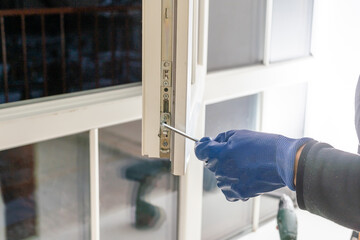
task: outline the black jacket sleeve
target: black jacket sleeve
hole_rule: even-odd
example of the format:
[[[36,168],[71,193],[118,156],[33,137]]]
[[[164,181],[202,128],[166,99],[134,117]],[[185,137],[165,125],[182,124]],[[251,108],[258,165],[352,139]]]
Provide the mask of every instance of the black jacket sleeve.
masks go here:
[[[297,199],[299,207],[312,213],[319,215],[335,222],[349,228],[360,231],[360,156],[338,150],[327,144],[311,141],[305,145],[299,160],[296,178],[296,187]]]

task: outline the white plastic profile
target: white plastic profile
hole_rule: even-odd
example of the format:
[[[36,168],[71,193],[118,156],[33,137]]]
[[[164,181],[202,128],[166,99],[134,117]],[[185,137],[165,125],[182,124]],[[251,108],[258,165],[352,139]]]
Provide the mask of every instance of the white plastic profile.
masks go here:
[[[91,240],[100,240],[100,203],[99,180],[99,150],[98,133],[98,129],[93,129],[89,131],[90,145],[90,190],[91,220]]]
[[[158,136],[159,132],[160,116],[160,95],[161,49],[161,0],[142,0],[143,7],[142,46],[142,88],[143,96],[142,103],[143,101],[142,137],[142,154],[151,157],[159,157],[160,155],[159,151],[160,145]]]
[[[156,158],[160,158],[160,141],[159,137],[160,123],[161,82],[162,32],[161,26],[162,24],[162,0],[143,0],[143,60],[142,67],[143,71],[142,75],[143,79],[143,111],[142,134],[142,154],[149,157]],[[176,58],[173,75],[173,88],[174,94],[173,107],[171,111],[172,119],[171,125],[185,133],[187,129],[190,109],[190,98],[192,51],[192,5],[190,0],[172,0],[176,6],[175,9],[176,22],[174,35],[175,39],[174,51]],[[172,173],[175,175],[184,175],[186,171],[186,164],[187,160],[186,153],[186,140],[182,136],[172,135],[170,148],[172,165]]]

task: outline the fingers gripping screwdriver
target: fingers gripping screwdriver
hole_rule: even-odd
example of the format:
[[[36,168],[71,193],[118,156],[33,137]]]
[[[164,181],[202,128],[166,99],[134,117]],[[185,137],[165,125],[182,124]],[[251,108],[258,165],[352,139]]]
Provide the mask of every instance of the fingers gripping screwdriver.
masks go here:
[[[167,124],[163,123],[162,122],[162,126],[180,135],[184,136],[184,137],[196,142],[200,141],[199,140],[195,138],[190,136],[183,132]]]

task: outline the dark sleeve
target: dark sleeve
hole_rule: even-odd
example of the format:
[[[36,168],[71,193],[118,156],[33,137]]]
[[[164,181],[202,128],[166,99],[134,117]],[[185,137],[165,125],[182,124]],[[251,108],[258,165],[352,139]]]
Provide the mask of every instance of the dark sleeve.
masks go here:
[[[360,231],[360,156],[338,150],[327,144],[311,141],[305,145],[299,160],[296,178],[296,191],[298,204],[300,208],[328,219],[346,227]]]

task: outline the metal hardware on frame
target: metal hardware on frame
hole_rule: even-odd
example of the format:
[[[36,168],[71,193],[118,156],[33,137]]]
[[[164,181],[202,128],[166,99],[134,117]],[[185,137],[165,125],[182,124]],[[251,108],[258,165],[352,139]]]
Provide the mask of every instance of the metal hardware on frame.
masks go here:
[[[173,86],[174,80],[173,75],[174,67],[174,36],[175,32],[174,29],[175,25],[174,10],[174,0],[162,0],[161,33],[161,78],[160,117],[160,121],[159,125],[160,129],[159,138],[160,136],[160,158],[170,158],[170,152],[172,141],[172,134],[170,130],[161,125],[161,123],[165,123],[171,125],[173,117],[172,111],[174,110],[173,103]]]

